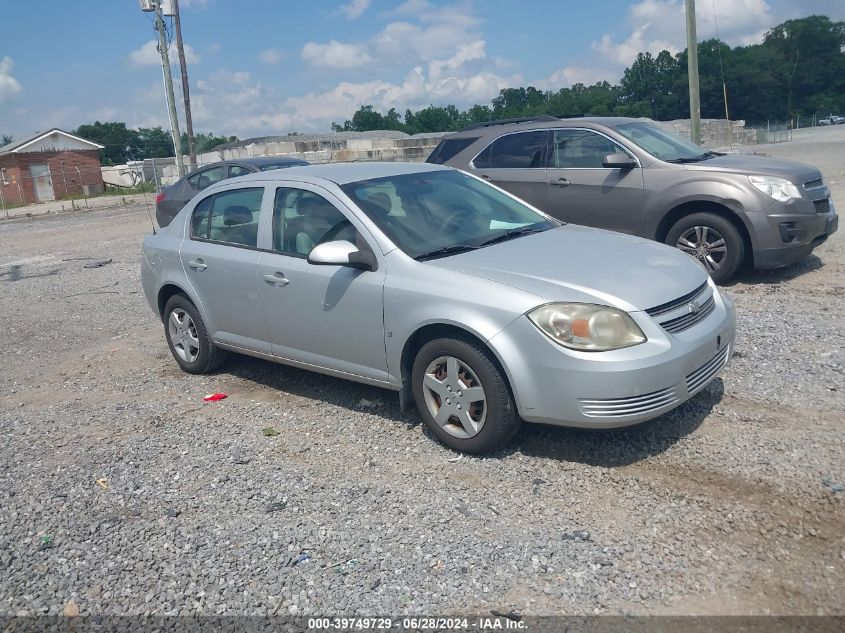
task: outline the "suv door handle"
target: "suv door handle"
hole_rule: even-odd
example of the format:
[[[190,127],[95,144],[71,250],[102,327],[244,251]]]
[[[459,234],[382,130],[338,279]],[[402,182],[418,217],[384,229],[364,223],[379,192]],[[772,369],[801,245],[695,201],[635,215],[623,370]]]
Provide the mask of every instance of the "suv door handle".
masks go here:
[[[188,264],[190,268],[199,272],[204,271],[207,267],[207,266],[202,259],[196,259],[195,260],[191,260]]]
[[[571,184],[569,180],[563,177],[561,177],[549,183],[553,186],[560,187],[565,187]]]
[[[277,272],[274,274],[269,274],[264,276],[264,281],[267,283],[276,287],[282,287],[287,285],[291,282],[287,279],[282,272]]]
[[[488,181],[491,180],[490,176],[482,173],[481,178]]]

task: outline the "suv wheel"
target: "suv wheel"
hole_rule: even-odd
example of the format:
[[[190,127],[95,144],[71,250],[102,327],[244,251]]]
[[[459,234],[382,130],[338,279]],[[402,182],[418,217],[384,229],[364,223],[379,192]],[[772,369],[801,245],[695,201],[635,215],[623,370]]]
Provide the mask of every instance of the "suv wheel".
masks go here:
[[[744,259],[744,244],[741,236],[733,224],[723,217],[709,213],[694,213],[680,219],[668,232],[666,240],[667,245],[674,246],[687,253],[706,269],[715,282],[723,283],[730,279],[740,267]]]
[[[467,453],[484,454],[503,448],[517,431],[520,421],[506,380],[487,352],[474,342],[458,339],[436,339],[424,345],[417,354],[412,371],[412,389],[417,407],[425,423],[443,444],[454,450]]]
[[[177,294],[169,299],[164,310],[164,321],[166,338],[173,357],[184,371],[194,374],[209,373],[221,365],[225,357],[225,351],[216,347],[212,342],[201,316],[191,301],[183,295]]]

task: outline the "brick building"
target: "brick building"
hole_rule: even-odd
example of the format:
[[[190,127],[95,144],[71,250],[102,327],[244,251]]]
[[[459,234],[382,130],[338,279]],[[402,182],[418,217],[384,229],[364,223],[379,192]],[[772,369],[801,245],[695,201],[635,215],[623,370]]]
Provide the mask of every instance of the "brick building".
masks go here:
[[[92,195],[103,191],[103,182],[99,159],[99,151],[103,146],[55,128],[48,131],[15,141],[0,148],[0,194],[6,204],[24,204],[47,201],[82,195]]]

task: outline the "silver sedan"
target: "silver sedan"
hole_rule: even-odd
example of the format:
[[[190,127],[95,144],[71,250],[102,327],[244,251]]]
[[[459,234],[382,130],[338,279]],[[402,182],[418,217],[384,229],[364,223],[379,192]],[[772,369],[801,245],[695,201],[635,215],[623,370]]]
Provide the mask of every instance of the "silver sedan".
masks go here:
[[[176,362],[188,373],[207,373],[219,367],[228,352],[236,352],[395,390],[404,408],[414,402],[427,426],[448,447],[470,453],[487,453],[506,445],[522,421],[592,428],[607,428],[635,424],[667,412],[703,389],[730,360],[735,334],[734,307],[698,264],[681,252],[653,241],[559,222],[491,184],[450,168],[424,164],[359,163],[298,167],[234,178],[211,186],[191,201],[169,226],[145,238],[141,268],[145,296],[164,325],[164,333]]]

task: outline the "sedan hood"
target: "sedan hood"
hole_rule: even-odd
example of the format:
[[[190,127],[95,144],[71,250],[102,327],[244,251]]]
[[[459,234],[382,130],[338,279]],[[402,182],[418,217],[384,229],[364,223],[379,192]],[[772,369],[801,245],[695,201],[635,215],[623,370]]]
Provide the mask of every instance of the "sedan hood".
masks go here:
[[[684,166],[689,170],[709,170],[754,175],[769,175],[784,178],[796,184],[801,184],[809,180],[822,177],[820,171],[816,168],[807,164],[761,156],[741,154],[727,154],[696,163],[689,163]]]
[[[648,240],[612,232],[569,224],[553,230],[528,235],[472,251],[426,262],[431,265],[479,277],[521,289],[548,301],[579,301],[611,305],[630,312],[644,310],[673,300],[692,291],[706,281],[708,274],[688,256],[677,249]]]

